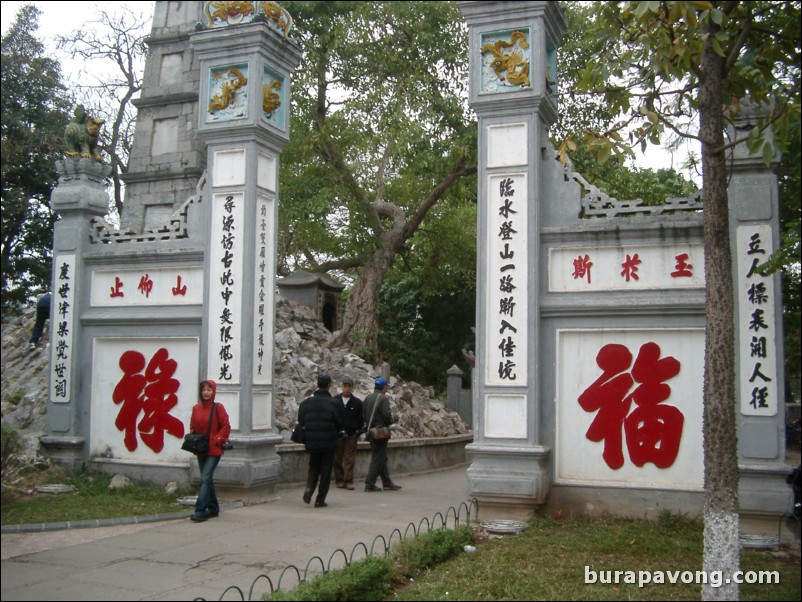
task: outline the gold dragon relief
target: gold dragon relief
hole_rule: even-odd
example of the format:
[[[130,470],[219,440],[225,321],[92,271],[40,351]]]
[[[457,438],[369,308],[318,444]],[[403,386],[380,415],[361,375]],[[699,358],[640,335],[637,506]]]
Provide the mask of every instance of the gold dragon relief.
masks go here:
[[[263,84],[263,98],[262,107],[266,117],[270,120],[273,116],[274,112],[281,106],[281,98],[280,93],[282,86],[282,82],[278,80],[274,80],[269,83]]]
[[[262,12],[269,21],[273,21],[276,25],[279,28],[283,31],[285,39],[288,38],[289,32],[293,22],[291,17],[288,11],[280,6],[276,2],[269,1],[260,3]]]
[[[228,25],[239,24],[247,17],[254,15],[255,11],[254,2],[244,1],[207,1],[204,8],[208,25],[213,26],[218,23]]]
[[[523,31],[513,31],[510,35],[509,40],[498,40],[492,43],[482,44],[481,51],[483,58],[483,62],[491,68],[500,85],[506,85],[526,87],[530,86],[528,52],[529,44]]]
[[[292,18],[288,11],[274,1],[256,2],[230,0],[232,1],[205,1],[204,6],[204,12],[206,19],[206,26],[213,28],[243,24],[263,20],[282,31],[285,39],[288,39],[293,22]]]
[[[247,83],[247,79],[244,75],[241,70],[235,67],[231,67],[224,71],[216,72],[212,75],[215,79],[220,80],[219,87],[219,92],[212,95],[207,112],[212,113],[230,108],[237,102],[237,94]]]

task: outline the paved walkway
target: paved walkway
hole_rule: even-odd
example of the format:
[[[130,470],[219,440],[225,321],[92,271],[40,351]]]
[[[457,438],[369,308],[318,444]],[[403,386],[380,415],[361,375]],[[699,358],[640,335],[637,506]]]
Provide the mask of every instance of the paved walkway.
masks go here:
[[[444,519],[453,526],[455,513],[460,511],[460,523],[467,522],[465,467],[438,472],[397,477],[404,489],[396,492],[366,493],[360,487],[353,491],[331,488],[325,509],[302,503],[302,487],[279,489],[276,500],[252,506],[228,505],[217,519],[195,524],[186,518],[114,526],[28,533],[2,533],[2,600],[165,600],[220,599],[225,589],[233,585],[243,592],[227,592],[225,599],[257,600],[271,589],[266,579],[257,579],[262,573],[269,576],[275,588],[284,567],[293,564],[303,573],[309,561],[316,556],[334,568],[344,565],[343,554],[359,559],[367,555],[360,542],[369,549],[378,535],[394,543],[410,524],[438,527]],[[298,581],[291,569],[282,576],[281,586],[289,590]],[[320,561],[310,563],[310,574],[320,572]],[[384,545],[379,538],[375,548]]]

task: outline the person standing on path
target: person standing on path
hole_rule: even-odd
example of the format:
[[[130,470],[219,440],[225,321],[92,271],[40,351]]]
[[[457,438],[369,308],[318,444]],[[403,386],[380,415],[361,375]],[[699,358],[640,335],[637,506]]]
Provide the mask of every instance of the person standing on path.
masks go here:
[[[200,471],[200,486],[194,513],[190,518],[194,522],[202,522],[218,516],[220,508],[213,481],[214,472],[223,454],[223,444],[228,441],[231,429],[228,415],[222,404],[215,402],[216,390],[216,383],[210,379],[200,382],[200,401],[193,407],[190,422],[190,432],[201,434],[209,432],[209,449],[207,453],[197,455]],[[208,426],[211,419],[211,427]]]
[[[394,483],[390,477],[387,450],[390,438],[370,440],[371,450],[371,460],[365,483],[365,492],[391,491],[400,490],[401,486]],[[394,423],[389,400],[385,393],[389,389],[389,384],[385,378],[380,377],[374,381],[374,392],[367,396],[363,403],[363,415],[368,430],[374,427],[388,427]],[[380,477],[382,481],[382,488],[376,487],[376,480]]]
[[[342,413],[329,392],[332,377],[326,372],[319,372],[317,379],[317,389],[314,394],[300,403],[297,422],[304,428],[304,443],[306,451],[310,453],[307,482],[303,497],[303,502],[309,504],[316,489],[318,493],[314,504],[316,508],[327,506],[326,499],[329,489],[334,456],[337,446],[337,440],[342,429]]]
[[[337,449],[334,456],[334,471],[336,487],[353,490],[353,475],[359,435],[364,432],[363,401],[352,394],[353,386],[353,379],[349,376],[345,376],[342,380],[342,392],[334,397],[335,403],[343,409],[343,428],[345,436],[337,440]]]

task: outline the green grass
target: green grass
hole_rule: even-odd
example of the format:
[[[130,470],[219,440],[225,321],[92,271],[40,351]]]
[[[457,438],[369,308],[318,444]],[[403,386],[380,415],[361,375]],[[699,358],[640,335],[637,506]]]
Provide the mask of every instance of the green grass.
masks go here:
[[[528,529],[516,536],[507,536],[479,545],[475,554],[465,554],[438,566],[399,591],[393,599],[404,600],[701,600],[701,586],[692,584],[650,584],[640,588],[637,584],[585,584],[585,567],[597,572],[602,571],[696,571],[702,569],[702,523],[676,517],[664,516],[658,521],[638,521],[614,518],[590,519],[567,518],[559,521],[541,517],[534,518]],[[741,600],[800,600],[800,564],[798,554],[791,553],[790,557],[778,558],[765,551],[745,550],[742,554],[741,571],[780,571],[780,585],[740,585]]]
[[[156,486],[136,484],[126,488],[109,490],[111,475],[79,473],[58,473],[58,481],[53,480],[54,475],[50,475],[49,483],[58,483],[75,486],[75,493],[24,495],[18,494],[7,496],[4,492],[1,516],[3,525],[29,524],[128,517],[178,512],[186,510],[189,514],[192,510],[177,503],[177,498],[187,493],[167,494],[162,486]]]

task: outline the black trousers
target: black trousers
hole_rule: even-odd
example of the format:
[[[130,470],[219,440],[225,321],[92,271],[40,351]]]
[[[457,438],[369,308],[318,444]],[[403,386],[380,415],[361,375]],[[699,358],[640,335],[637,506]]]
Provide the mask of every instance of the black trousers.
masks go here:
[[[317,487],[318,493],[316,498],[316,502],[324,503],[330,487],[331,474],[333,465],[334,452],[328,453],[310,453],[309,462],[309,466],[306,489],[312,495]]]

